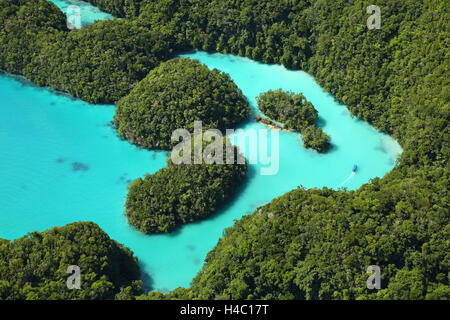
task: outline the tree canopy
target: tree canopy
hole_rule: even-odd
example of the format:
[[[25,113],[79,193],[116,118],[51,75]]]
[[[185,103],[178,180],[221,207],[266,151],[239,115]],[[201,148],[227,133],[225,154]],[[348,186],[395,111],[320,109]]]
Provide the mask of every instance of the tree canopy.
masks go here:
[[[173,52],[190,48],[236,54],[267,63],[280,63],[289,68],[304,70],[340,102],[346,104],[352,115],[369,122],[378,129],[394,136],[403,147],[403,152],[394,169],[382,179],[377,178],[355,191],[311,190],[294,190],[236,222],[208,255],[205,264],[189,288],[176,289],[167,295],[153,292],[138,299],[155,298],[336,299],[449,299],[449,215],[448,206],[450,142],[448,127],[450,99],[449,94],[450,69],[448,56],[449,2],[444,0],[377,0],[382,16],[381,29],[368,30],[366,7],[371,4],[364,0],[278,1],[236,0],[158,0],[130,1],[94,0],[97,5],[125,19],[98,23],[74,32],[66,30],[62,13],[51,3],[41,0],[0,0],[0,68],[10,72],[20,73],[42,85],[49,85],[91,102],[113,102],[127,95],[146,74],[161,62],[168,60]],[[369,291],[365,286],[367,265],[380,265],[383,290]],[[9,276],[0,286],[2,294],[9,296]],[[14,261],[9,272],[25,270],[23,263]]]
[[[80,29],[68,31],[65,16],[53,3],[43,0],[32,0],[22,3],[16,0],[0,0],[0,23],[6,27],[0,29],[0,67],[9,72],[21,74],[41,86],[48,86],[93,103],[113,103],[129,93],[136,83],[142,79],[162,61],[169,59],[173,51],[179,44],[162,30],[146,28],[136,21],[127,19],[100,21]]]
[[[237,147],[231,147],[233,163],[227,164],[226,160],[227,150],[227,141],[225,137],[223,141],[217,140],[209,144],[202,142],[204,155],[213,157],[222,153],[222,163],[211,163],[213,159],[202,157],[201,163],[195,165],[194,139],[188,143],[192,149],[190,163],[175,164],[170,157],[167,161],[167,166],[152,175],[146,175],[144,179],[138,178],[128,187],[129,191],[126,202],[126,216],[129,222],[139,230],[148,233],[155,233],[170,232],[180,225],[206,218],[231,199],[243,182],[247,171],[246,159],[240,154]],[[209,145],[214,148],[207,149]]]
[[[56,227],[43,232],[33,232],[21,238],[11,241],[0,239],[0,299],[10,300],[79,299],[112,299],[123,296],[125,291],[131,296],[142,293],[142,284],[139,279],[140,273],[136,258],[130,250],[113,240],[95,224],[91,222],[71,223],[63,227]],[[68,288],[66,280],[71,275],[67,273],[68,267],[74,265],[80,267],[81,283],[81,288],[72,290]]]
[[[131,142],[149,149],[165,149],[170,150],[174,145],[171,141],[172,133],[177,129],[186,129],[192,133],[194,126],[194,121],[201,121],[204,129],[217,129],[224,133],[226,129],[231,129],[248,118],[251,112],[248,102],[240,90],[227,74],[221,72],[216,69],[211,70],[196,60],[181,58],[176,58],[161,64],[150,72],[129,94],[118,101],[114,122],[121,136]]]
[[[312,148],[322,153],[327,151],[330,145],[329,141],[330,137],[319,127],[317,127],[318,113],[311,102],[307,101],[302,93],[296,94],[292,92],[287,92],[279,89],[274,91],[270,90],[261,94],[257,98],[258,108],[269,118],[282,123],[285,129],[293,129],[301,133],[303,144],[306,148]]]

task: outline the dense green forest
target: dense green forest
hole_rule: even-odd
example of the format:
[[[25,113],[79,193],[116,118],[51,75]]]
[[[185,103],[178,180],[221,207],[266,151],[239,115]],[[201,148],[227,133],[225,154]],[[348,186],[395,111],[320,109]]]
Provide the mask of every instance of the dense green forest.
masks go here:
[[[40,50],[47,37],[59,31],[66,30],[66,16],[55,6],[49,4],[43,0],[40,2],[34,1],[0,0],[0,68],[11,73],[23,74],[24,68],[30,64],[34,51]]]
[[[138,23],[126,20],[111,21],[107,20],[98,22],[93,25],[71,32],[59,32],[54,34],[43,43],[41,51],[33,54],[31,61],[24,69],[24,75],[39,85],[52,87],[58,90],[65,91],[74,96],[93,103],[113,103],[128,93],[138,81],[145,77],[147,73],[159,64],[161,60],[168,59],[171,54],[171,47],[168,38],[164,33],[141,27]],[[36,51],[32,46],[31,50]]]
[[[188,296],[208,299],[216,298],[227,299],[423,299],[450,298],[450,289],[448,285],[448,224],[446,220],[446,198],[447,190],[444,183],[440,184],[413,179],[398,182],[389,177],[389,183],[385,184],[376,179],[356,192],[338,192],[326,189],[320,190],[295,190],[275,200],[238,222],[225,232],[225,236],[208,256],[204,267],[194,280]],[[373,264],[380,265],[383,289],[372,293],[366,287],[366,267]],[[433,199],[433,208],[428,207],[429,199]],[[373,193],[380,195],[376,200],[372,198]]]
[[[310,148],[316,150],[321,153],[327,152],[331,145],[329,141],[330,141],[330,137],[319,127],[315,125],[311,125],[306,127],[301,131],[303,146],[306,148]]]
[[[171,298],[298,299],[449,299],[449,168],[448,161],[450,153],[448,125],[450,104],[449,20],[450,2],[443,0],[378,0],[374,2],[359,0],[260,1],[252,0],[160,0],[128,1],[96,0],[96,4],[115,15],[130,18],[96,24],[76,31],[66,31],[62,15],[56,7],[42,0],[0,0],[0,68],[13,73],[20,73],[31,79],[46,75],[39,83],[51,86],[92,102],[113,102],[123,97],[160,62],[168,59],[172,52],[191,48],[237,54],[268,63],[280,63],[289,68],[301,69],[309,73],[340,102],[346,104],[351,113],[395,137],[403,147],[403,153],[395,168],[383,178],[374,180],[355,191],[309,190],[293,190],[236,222],[208,255],[205,264],[189,288],[179,288],[166,295],[154,291],[138,299]],[[380,265],[383,290],[368,290],[365,285],[367,265]],[[381,7],[381,29],[368,30],[366,8],[373,3]],[[75,69],[63,68],[64,63],[73,65]],[[146,43],[151,33],[155,42]],[[112,50],[113,54],[106,54],[104,50]],[[97,67],[103,71],[96,75]],[[110,67],[102,67],[106,61]]]
[[[274,91],[270,90],[264,93],[260,94],[257,98],[258,107],[267,117],[283,124],[283,129],[292,129],[301,133],[304,147],[314,149],[322,153],[327,151],[330,146],[329,142],[330,138],[321,128],[316,126],[318,119],[318,113],[311,102],[307,101],[302,93],[296,94],[292,92],[287,92],[280,89]]]
[[[146,28],[137,21],[123,19],[112,21],[99,21],[92,25],[68,32],[64,15],[53,3],[43,0],[33,0],[21,2],[17,0],[0,0],[0,25],[5,26],[0,29],[0,68],[9,72],[21,74],[41,86],[49,86],[58,90],[67,92],[73,96],[94,103],[114,103],[128,93],[136,83],[143,78],[162,61],[168,59],[177,45],[171,36],[160,30]]]
[[[202,121],[203,129],[217,129],[224,133],[226,129],[234,128],[250,116],[251,110],[247,101],[240,90],[230,78],[228,74],[224,74],[216,69],[212,70],[195,60],[176,58],[161,64],[150,72],[128,95],[118,101],[114,122],[121,137],[131,142],[149,149],[165,149],[170,150],[174,145],[171,140],[172,132],[177,129],[183,128],[193,133],[194,121]]]
[[[247,170],[247,165],[244,156],[240,154],[237,147],[231,147],[233,164],[226,164],[224,160],[227,154],[227,145],[231,145],[226,139],[208,144],[203,141],[202,146],[203,153],[210,157],[219,156],[223,163],[211,164],[204,156],[200,164],[194,164],[195,155],[194,146],[194,138],[190,144],[191,152],[191,164],[175,164],[171,158],[167,159],[167,166],[152,175],[146,175],[144,179],[138,178],[128,187],[129,191],[126,202],[126,216],[129,222],[139,230],[148,233],[172,232],[177,226],[205,218],[216,211],[220,206],[229,201],[231,196],[235,194],[244,180]]]
[[[126,299],[142,292],[142,283],[139,279],[140,273],[136,258],[131,251],[113,240],[95,224],[90,222],[68,224],[63,227],[56,227],[43,232],[33,232],[21,238],[11,241],[0,238],[0,299],[12,300],[73,299]],[[66,281],[70,274],[66,272],[71,264],[79,267],[81,276],[80,289],[68,289]]]
[[[118,17],[133,17],[138,15],[140,10],[141,0],[107,0],[109,1],[101,0],[88,0],[88,2],[94,5],[103,11],[108,12]]]

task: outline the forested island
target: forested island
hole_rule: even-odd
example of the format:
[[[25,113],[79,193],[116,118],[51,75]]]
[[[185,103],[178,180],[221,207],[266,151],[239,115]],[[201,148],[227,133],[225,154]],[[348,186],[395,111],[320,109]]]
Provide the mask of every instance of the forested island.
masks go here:
[[[393,170],[381,179],[377,178],[355,191],[311,190],[294,190],[270,202],[225,230],[224,236],[208,255],[203,266],[189,288],[179,288],[167,294],[152,292],[144,296],[130,288],[125,298],[152,299],[193,298],[225,299],[450,299],[449,270],[449,212],[448,207],[450,140],[448,129],[449,111],[448,89],[450,80],[447,39],[449,34],[449,2],[444,0],[377,1],[383,16],[381,29],[367,30],[366,1],[327,0],[290,2],[275,0],[262,1],[182,0],[132,1],[90,0],[104,10],[124,19],[99,22],[79,30],[67,31],[64,16],[55,5],[43,0],[0,0],[0,68],[11,73],[21,74],[41,85],[47,85],[91,102],[115,102],[126,96],[148,73],[175,52],[193,48],[245,56],[266,63],[279,63],[288,68],[304,70],[340,102],[346,104],[351,113],[396,138],[403,147],[403,154]],[[6,240],[1,242],[0,297],[4,299],[50,297],[84,299],[111,298],[123,287],[127,288],[135,277],[122,280],[101,280],[102,272],[95,272],[93,283],[100,281],[92,293],[59,293],[60,268],[66,267],[63,256],[56,253],[50,242],[41,240],[35,233],[30,239],[19,240],[17,246]],[[366,265],[378,264],[382,270],[382,290],[367,290]],[[38,256],[21,253],[20,242],[35,242],[39,248]],[[110,246],[110,238],[104,236],[93,239],[92,252]],[[35,277],[24,272],[40,258],[45,271]],[[120,271],[123,254],[118,254],[119,259],[110,259],[107,265]],[[97,271],[97,260],[83,260],[87,268]],[[41,257],[41,252],[51,252]]]
[[[50,86],[92,103],[113,103],[129,93],[135,84],[142,79],[163,60],[168,60],[172,52],[172,47],[164,33],[141,26],[138,22],[128,20],[100,21],[70,33],[66,26],[66,17],[55,5],[44,0],[23,1],[1,1],[2,12],[0,18],[2,25],[0,33],[1,43],[0,58],[2,69],[9,72],[21,74],[41,86]]]
[[[234,128],[249,117],[251,110],[245,97],[229,76],[215,69],[211,70],[197,61],[187,59],[177,58],[162,63],[137,84],[132,91],[118,102],[114,122],[120,136],[133,143],[149,149],[162,149],[169,150],[175,145],[171,140],[172,132],[181,128],[194,132],[194,121],[201,121],[204,130],[211,129],[219,130],[224,134],[226,129]]]
[[[11,300],[100,299],[126,299],[142,293],[142,284],[138,263],[131,250],[113,240],[95,224],[91,222],[69,224],[63,227],[56,227],[43,232],[33,232],[21,238],[11,241],[0,238],[0,299]],[[67,290],[66,280],[70,275],[68,267],[76,264],[81,270],[80,289],[74,290]]]
[[[120,136],[134,144],[150,149],[162,149],[169,150],[180,142],[172,140],[172,134],[178,129],[184,129],[193,134],[195,121],[200,121],[202,126],[201,132],[206,132],[210,129],[218,130],[222,133],[247,119],[251,113],[249,105],[241,91],[227,75],[215,69],[211,70],[197,61],[181,58],[176,58],[162,63],[137,84],[132,91],[118,102],[114,122]],[[178,226],[204,218],[211,214],[228,200],[245,178],[247,167],[246,163],[237,164],[238,149],[235,148],[236,161],[230,164],[213,164],[202,161],[201,164],[175,164],[168,158],[166,167],[151,175],[146,175],[144,179],[138,178],[129,186],[125,214],[129,222],[140,231],[147,233],[163,233],[171,232]],[[226,144],[220,141],[223,154],[226,154]]]
[[[329,142],[330,138],[320,127],[316,126],[318,119],[318,113],[311,102],[307,101],[302,93],[296,94],[292,92],[287,92],[279,89],[274,91],[270,90],[261,94],[257,97],[258,108],[270,119],[280,122],[286,130],[292,129],[301,133],[304,147],[313,149],[321,153],[326,152],[330,146]]]
[[[146,233],[165,233],[173,231],[178,226],[205,218],[216,211],[222,205],[230,200],[231,196],[235,194],[243,182],[247,172],[247,166],[245,158],[239,152],[238,147],[232,147],[233,151],[232,163],[210,163],[204,156],[201,163],[195,164],[194,140],[191,141],[191,163],[175,164],[171,158],[167,159],[167,166],[152,175],[146,175],[145,179],[138,178],[130,184],[125,206],[127,219],[137,229]],[[202,142],[202,148],[205,154],[214,157],[216,152],[220,153],[216,148],[208,149],[209,144]],[[224,156],[227,152],[227,144],[232,145],[225,139],[218,142]]]

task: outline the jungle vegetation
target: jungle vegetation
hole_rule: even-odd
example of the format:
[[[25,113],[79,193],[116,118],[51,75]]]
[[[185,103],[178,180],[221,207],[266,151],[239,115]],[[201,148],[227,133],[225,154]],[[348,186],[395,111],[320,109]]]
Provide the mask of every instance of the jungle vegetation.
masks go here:
[[[104,299],[127,298],[142,293],[142,283],[139,279],[140,273],[137,260],[129,249],[113,240],[93,222],[70,223],[63,227],[56,227],[43,232],[32,232],[21,238],[11,241],[0,238],[0,300],[21,300]],[[72,273],[68,273],[68,267],[76,264],[80,269],[80,289],[69,289],[66,282],[68,278]]]
[[[213,141],[209,144],[197,141],[202,147],[203,153],[202,161],[197,164],[195,163],[194,138],[188,141],[191,149],[190,162],[178,164],[173,162],[171,156],[167,160],[167,166],[151,175],[146,175],[144,179],[139,178],[132,182],[129,189],[125,206],[127,219],[137,229],[146,233],[167,233],[172,231],[178,226],[205,218],[213,213],[231,198],[237,191],[244,180],[247,170],[247,164],[244,156],[240,154],[238,148],[231,145],[227,139]],[[227,145],[231,146],[233,163],[229,164],[224,160],[227,154]],[[218,163],[211,163],[219,159]]]
[[[150,72],[128,95],[118,101],[114,122],[120,136],[133,143],[149,149],[164,149],[169,150],[175,145],[171,140],[172,132],[181,128],[193,132],[194,126],[194,121],[201,121],[203,129],[217,129],[224,133],[226,129],[232,129],[250,116],[251,110],[247,101],[241,91],[230,78],[228,74],[222,73],[216,69],[210,70],[198,61],[184,58],[175,58],[161,64]]]
[[[208,255],[205,264],[189,288],[179,288],[166,295],[156,292],[138,298],[322,299],[449,299],[449,177],[450,139],[448,128],[450,99],[449,24],[450,2],[443,0],[377,0],[382,16],[381,29],[368,29],[366,8],[373,3],[365,0],[307,0],[301,1],[257,0],[144,0],[139,2],[139,11],[125,10],[131,2],[125,0],[123,10],[115,8],[116,0],[95,0],[100,7],[126,19],[97,23],[77,31],[66,31],[62,15],[54,5],[42,0],[0,0],[0,68],[10,72],[23,74],[32,80],[46,74],[39,84],[50,85],[92,102],[114,102],[123,97],[160,62],[168,60],[171,53],[190,48],[236,54],[267,63],[280,63],[289,68],[304,70],[340,102],[346,104],[352,115],[364,120],[397,139],[403,147],[403,152],[394,169],[382,178],[374,179],[355,191],[311,190],[294,190],[264,206],[234,224]],[[368,290],[365,285],[367,266],[373,263],[381,268],[382,290]],[[21,269],[12,265],[6,268],[11,273]],[[152,35],[150,43],[141,34]],[[75,69],[63,68],[64,64],[72,64]],[[96,74],[97,68],[104,68],[100,76]],[[103,54],[105,48],[115,54]],[[45,278],[55,277],[51,272]]]
[[[292,92],[287,92],[280,89],[274,91],[270,90],[264,93],[260,94],[257,98],[258,107],[267,117],[283,124],[283,129],[292,129],[301,133],[304,147],[314,149],[322,153],[326,152],[330,146],[329,142],[330,138],[320,127],[316,126],[319,118],[318,113],[311,102],[307,101],[302,93],[296,94]]]
[[[177,44],[172,44],[172,38],[163,31],[144,27],[136,21],[124,19],[109,21],[100,21],[80,29],[71,31],[67,29],[65,16],[53,3],[43,0],[21,1],[17,0],[0,0],[0,25],[0,68],[11,73],[21,74],[41,86],[48,86],[89,102],[96,103],[113,103],[129,93],[136,83],[142,79],[163,60],[168,60]]]

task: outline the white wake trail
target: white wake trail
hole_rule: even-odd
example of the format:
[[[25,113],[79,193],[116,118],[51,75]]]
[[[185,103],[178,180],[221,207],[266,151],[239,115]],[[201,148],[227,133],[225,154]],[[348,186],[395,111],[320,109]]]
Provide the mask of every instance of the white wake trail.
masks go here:
[[[351,171],[353,172],[340,184],[335,188],[338,188],[344,185],[345,184],[354,176],[355,172]]]

